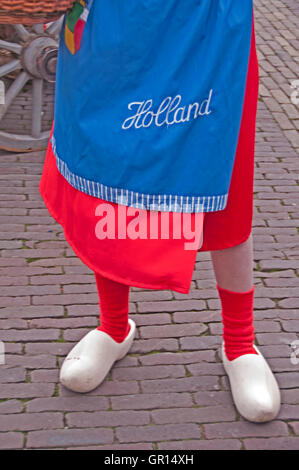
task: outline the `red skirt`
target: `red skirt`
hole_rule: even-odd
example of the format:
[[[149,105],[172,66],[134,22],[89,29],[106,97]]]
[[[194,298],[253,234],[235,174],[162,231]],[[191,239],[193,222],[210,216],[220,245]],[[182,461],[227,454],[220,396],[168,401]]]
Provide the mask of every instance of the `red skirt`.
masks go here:
[[[186,239],[165,239],[159,238],[133,239],[129,237],[99,239],[96,234],[96,225],[99,219],[95,214],[99,204],[108,204],[113,207],[117,225],[119,209],[125,210],[127,226],[133,218],[126,214],[128,207],[108,202],[86,194],[72,187],[58,171],[50,140],[48,144],[40,186],[40,192],[47,208],[53,217],[64,229],[65,238],[78,256],[89,268],[108,278],[131,286],[149,289],[168,289],[183,293],[189,293],[197,252],[219,250],[235,246],[247,240],[251,232],[253,211],[254,153],[256,117],[258,93],[258,64],[256,52],[255,36],[253,31],[243,112],[238,144],[226,209],[203,214],[203,242],[200,248],[184,250]],[[191,214],[191,227],[196,227],[195,214]],[[149,222],[150,211],[144,211]]]

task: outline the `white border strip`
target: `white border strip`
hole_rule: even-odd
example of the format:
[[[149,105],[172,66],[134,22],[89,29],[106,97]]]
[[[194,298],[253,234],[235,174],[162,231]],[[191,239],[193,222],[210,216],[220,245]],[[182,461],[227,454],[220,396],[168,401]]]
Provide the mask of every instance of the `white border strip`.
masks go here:
[[[71,172],[64,161],[57,155],[54,135],[52,135],[51,142],[53,152],[55,156],[58,170],[71,186],[91,196],[103,199],[103,200],[141,209],[157,211],[189,213],[214,212],[225,209],[227,202],[228,194],[216,196],[194,196],[168,195],[156,195],[140,193],[126,189],[126,190],[103,185],[95,181],[86,179]]]

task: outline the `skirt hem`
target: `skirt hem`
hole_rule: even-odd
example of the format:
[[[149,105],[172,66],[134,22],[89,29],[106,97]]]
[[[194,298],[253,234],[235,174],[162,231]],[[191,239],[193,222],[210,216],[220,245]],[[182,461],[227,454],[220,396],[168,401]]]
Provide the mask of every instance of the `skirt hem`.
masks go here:
[[[188,289],[182,289],[184,288],[174,286],[173,283],[171,285],[155,285],[153,284],[149,285],[143,282],[133,281],[129,282],[128,280],[114,275],[108,274],[97,267],[95,268],[91,262],[87,259],[75,245],[70,237],[61,221],[46,197],[43,193],[41,189],[41,183],[39,189],[41,195],[46,206],[48,210],[51,215],[55,220],[63,229],[65,238],[68,243],[80,260],[93,271],[116,282],[131,286],[145,289],[158,290],[170,290],[181,293],[185,294],[189,294],[190,285]]]

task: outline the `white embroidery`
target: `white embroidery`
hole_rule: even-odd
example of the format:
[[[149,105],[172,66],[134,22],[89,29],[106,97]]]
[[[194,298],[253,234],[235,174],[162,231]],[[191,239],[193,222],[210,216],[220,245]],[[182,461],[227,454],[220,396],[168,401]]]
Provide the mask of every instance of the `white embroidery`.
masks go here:
[[[182,99],[181,95],[177,95],[173,99],[170,95],[162,101],[156,113],[152,110],[153,100],[151,99],[144,101],[139,101],[128,103],[128,109],[132,110],[133,106],[137,106],[137,110],[135,114],[125,119],[122,125],[122,129],[126,130],[133,126],[137,129],[140,128],[148,128],[153,124],[159,127],[165,125],[163,124],[170,125],[177,124],[183,122],[190,121],[191,112],[193,115],[193,119],[197,119],[198,117],[211,114],[210,105],[213,92],[211,88],[208,98],[204,100],[200,103],[196,102],[188,106],[178,107]],[[160,116],[162,116],[163,121],[159,121]]]

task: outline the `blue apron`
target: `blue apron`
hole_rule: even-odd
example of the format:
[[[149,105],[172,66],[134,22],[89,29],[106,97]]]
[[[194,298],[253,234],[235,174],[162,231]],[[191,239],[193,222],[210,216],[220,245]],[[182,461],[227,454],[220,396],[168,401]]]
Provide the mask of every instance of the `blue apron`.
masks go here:
[[[85,193],[108,201],[148,210],[183,212],[209,212],[223,210],[226,206],[242,116],[251,42],[253,6],[251,0],[88,0],[88,12],[80,46],[73,54],[64,41],[65,16],[60,36],[57,71],[54,124],[52,143],[58,169],[72,186]]]

